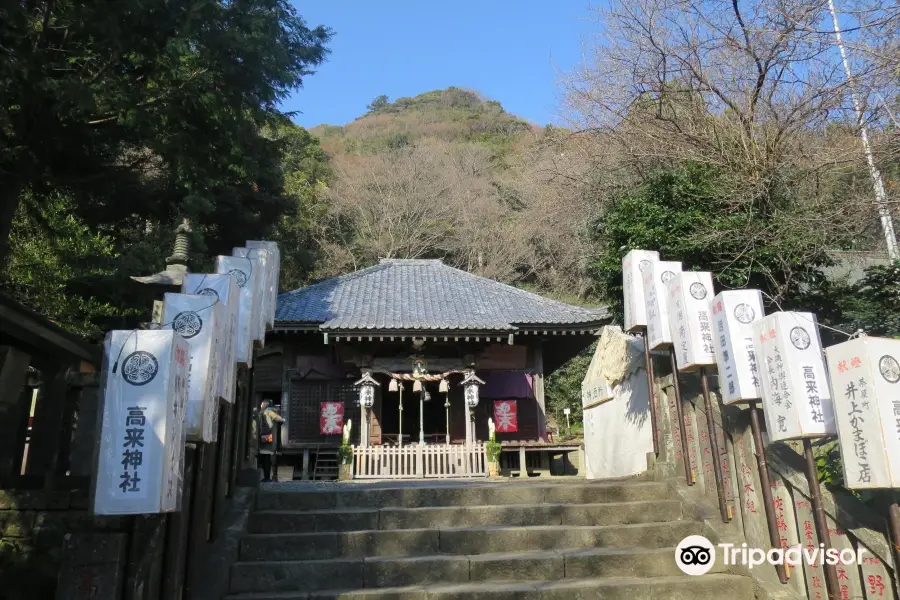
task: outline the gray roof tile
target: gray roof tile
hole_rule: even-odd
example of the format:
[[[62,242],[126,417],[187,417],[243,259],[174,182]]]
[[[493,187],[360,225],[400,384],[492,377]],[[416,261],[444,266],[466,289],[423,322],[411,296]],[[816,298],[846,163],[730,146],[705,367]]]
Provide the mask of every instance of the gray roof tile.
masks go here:
[[[557,325],[563,326],[600,324],[611,318],[606,308],[583,308],[548,299],[529,292],[447,266],[439,260],[405,260],[391,259],[369,268],[279,295],[275,322],[314,324],[325,330],[468,330],[513,331],[519,326]]]

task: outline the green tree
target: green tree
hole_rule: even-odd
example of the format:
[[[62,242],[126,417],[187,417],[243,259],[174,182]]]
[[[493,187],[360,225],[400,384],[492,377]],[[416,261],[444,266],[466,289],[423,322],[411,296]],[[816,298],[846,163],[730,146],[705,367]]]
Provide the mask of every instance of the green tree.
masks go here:
[[[277,219],[289,201],[283,196],[277,144],[261,135],[261,128],[282,118],[276,106],[326,57],[330,31],[323,27],[309,28],[287,0],[164,0],[107,2],[99,0],[48,0],[41,2],[17,2],[0,5],[0,99],[0,259],[5,257],[10,229],[22,196],[27,193],[39,202],[58,193],[70,199],[73,213],[91,227],[140,220],[166,224],[181,215],[190,217],[197,228],[204,231],[211,251],[225,251],[238,240],[254,237]]]
[[[582,421],[583,415],[581,386],[595,351],[597,343],[595,341],[591,346],[580,353],[547,378],[545,394],[547,411],[553,415],[558,425],[565,426],[564,408],[571,408],[570,420],[571,424]]]
[[[378,95],[367,107],[367,112],[373,113],[378,111],[389,106],[390,104],[389,99],[387,95]]]

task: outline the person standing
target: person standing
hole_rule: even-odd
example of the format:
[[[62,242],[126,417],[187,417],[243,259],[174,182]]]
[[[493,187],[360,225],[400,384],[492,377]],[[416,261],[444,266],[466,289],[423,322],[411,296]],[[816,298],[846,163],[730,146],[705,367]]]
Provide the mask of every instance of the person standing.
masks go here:
[[[284,418],[279,415],[271,406],[271,400],[265,399],[261,402],[258,417],[259,444],[258,457],[258,463],[263,471],[263,482],[268,482],[272,480],[271,476],[272,466],[272,458],[276,450],[276,437],[275,432],[276,424],[284,423]]]

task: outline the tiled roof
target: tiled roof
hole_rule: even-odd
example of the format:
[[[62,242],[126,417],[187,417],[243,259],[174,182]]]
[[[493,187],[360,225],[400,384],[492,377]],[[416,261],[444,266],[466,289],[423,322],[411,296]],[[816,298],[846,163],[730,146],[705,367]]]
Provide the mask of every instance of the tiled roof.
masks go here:
[[[515,331],[518,327],[598,325],[608,322],[610,315],[606,308],[592,309],[562,303],[445,265],[439,260],[393,260],[384,260],[378,265],[279,295],[276,313],[276,325],[295,324],[319,325],[322,330],[372,330],[385,331],[438,330]]]

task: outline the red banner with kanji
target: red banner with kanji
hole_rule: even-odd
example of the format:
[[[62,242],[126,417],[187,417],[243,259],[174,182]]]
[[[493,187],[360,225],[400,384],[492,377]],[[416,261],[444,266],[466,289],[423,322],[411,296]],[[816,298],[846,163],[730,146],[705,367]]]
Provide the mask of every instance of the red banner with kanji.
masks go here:
[[[338,435],[342,434],[343,428],[344,403],[340,402],[322,402],[320,405],[320,433],[327,435]]]
[[[517,400],[494,401],[494,421],[497,433],[508,433],[517,432]]]

